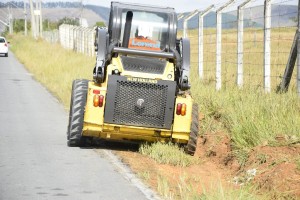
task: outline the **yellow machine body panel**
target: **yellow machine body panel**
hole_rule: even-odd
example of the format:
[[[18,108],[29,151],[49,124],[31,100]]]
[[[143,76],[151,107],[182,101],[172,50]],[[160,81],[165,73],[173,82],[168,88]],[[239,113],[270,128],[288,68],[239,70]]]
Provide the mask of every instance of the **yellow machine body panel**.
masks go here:
[[[113,58],[111,63],[108,67],[108,75],[110,75],[112,71],[116,69],[120,71],[122,74],[122,76],[131,77],[136,77],[149,79],[158,80],[170,80],[170,81],[174,80],[174,64],[169,62],[167,62],[165,69],[163,74],[158,74],[144,73],[140,72],[128,71],[124,70],[120,56],[116,58]]]
[[[124,76],[133,81],[137,81],[141,82],[145,80],[155,84],[157,80],[174,80],[174,67],[173,63],[167,63],[163,74],[155,74],[125,71],[119,56],[118,58],[113,58],[111,63],[107,68],[106,81],[100,85],[90,80],[88,87],[87,100],[85,110],[82,136],[89,136],[101,138],[109,140],[120,140],[143,141],[147,141],[151,142],[158,141],[164,142],[171,141],[182,143],[187,143],[189,139],[191,122],[192,102],[192,98],[188,95],[176,96],[175,103],[173,123],[170,129],[165,129],[146,127],[142,127],[129,125],[106,123],[104,122],[105,108],[105,103],[115,103],[113,102],[105,102],[105,98],[108,92],[107,87],[108,78],[112,73],[113,71],[117,70]],[[186,104],[186,113],[184,116],[176,114],[176,105],[179,103]],[[104,95],[103,107],[94,106],[94,99],[95,95]]]

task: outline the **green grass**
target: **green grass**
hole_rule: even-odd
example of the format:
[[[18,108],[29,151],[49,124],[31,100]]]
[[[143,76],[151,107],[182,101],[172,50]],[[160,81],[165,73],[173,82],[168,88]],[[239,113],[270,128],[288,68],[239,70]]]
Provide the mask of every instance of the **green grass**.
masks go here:
[[[217,180],[211,186],[206,187],[202,185],[195,185],[191,183],[183,176],[179,176],[177,185],[172,187],[166,178],[162,176],[158,176],[158,191],[161,196],[165,199],[169,199],[192,200],[226,200],[250,200],[271,199],[266,194],[256,195],[255,192],[257,188],[250,184],[246,184],[246,185],[235,188],[231,188],[225,187],[221,184],[221,181]],[[201,193],[195,188],[200,187]]]
[[[157,190],[160,195],[165,199],[167,200],[168,199],[174,199],[174,195],[171,191],[169,182],[168,181],[164,176],[158,175],[157,178]]]
[[[19,60],[23,63],[30,72],[34,74],[35,79],[36,79],[48,88],[51,93],[52,93],[62,102],[66,109],[69,109],[71,90],[73,80],[83,78],[88,79],[92,79],[92,72],[95,62],[95,58],[89,57],[70,51],[63,49],[59,44],[49,44],[48,42],[41,40],[34,40],[31,38],[18,35],[14,35],[9,38],[11,42],[11,49]]]
[[[194,77],[192,91],[193,96],[200,106],[201,111],[205,117],[201,125],[205,129],[201,129],[202,134],[219,131],[228,133],[233,141],[234,145],[239,148],[250,148],[267,142],[268,144],[277,145],[275,138],[278,135],[282,135],[293,136],[290,138],[298,138],[295,140],[300,140],[300,103],[299,98],[295,92],[289,92],[285,94],[278,94],[274,93],[266,94],[261,90],[252,90],[248,89],[240,90],[236,88],[224,89],[220,91],[215,91],[214,87],[205,85]],[[214,129],[209,129],[212,119],[221,125]]]
[[[201,198],[194,198],[192,199],[209,200],[217,200],[221,199],[232,200],[250,200],[269,199],[267,196],[268,195],[257,196],[254,191],[257,189],[254,186],[248,185],[243,186],[238,189],[229,189],[225,188],[219,183],[220,184],[217,183],[214,187],[213,185],[209,191],[204,190],[203,194],[199,197]]]
[[[178,147],[177,145],[170,143],[163,144],[158,142],[159,143],[148,144],[144,144],[139,148],[139,152],[144,155],[146,155],[150,157],[156,161],[157,163],[164,164],[169,164],[174,166],[185,167],[189,166],[193,164],[198,164],[199,160],[194,158],[191,156],[186,154],[183,149]]]

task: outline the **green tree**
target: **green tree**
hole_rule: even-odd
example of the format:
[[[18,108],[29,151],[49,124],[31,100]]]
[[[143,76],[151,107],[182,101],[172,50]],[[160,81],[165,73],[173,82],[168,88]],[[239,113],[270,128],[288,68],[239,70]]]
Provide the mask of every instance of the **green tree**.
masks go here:
[[[53,30],[58,29],[58,22],[53,22],[47,19],[43,20],[43,30],[48,31],[49,31]]]
[[[106,25],[103,21],[99,21],[97,22],[96,22],[95,26],[102,27],[106,27]]]
[[[75,19],[67,18],[69,17],[64,17],[64,18],[59,20],[58,23],[58,27],[62,24],[67,24],[72,25],[79,26],[79,21]]]
[[[23,23],[25,23],[24,19],[14,19],[13,22],[13,32],[16,33],[22,32],[26,31],[24,30],[25,24]],[[4,32],[2,33],[5,35],[7,35],[9,32],[9,27],[6,27]],[[27,28],[29,31],[31,27],[31,23],[29,22],[27,22]]]
[[[25,24],[23,23],[25,23],[24,19],[15,19],[13,23],[13,29],[15,33],[22,32],[24,31]]]

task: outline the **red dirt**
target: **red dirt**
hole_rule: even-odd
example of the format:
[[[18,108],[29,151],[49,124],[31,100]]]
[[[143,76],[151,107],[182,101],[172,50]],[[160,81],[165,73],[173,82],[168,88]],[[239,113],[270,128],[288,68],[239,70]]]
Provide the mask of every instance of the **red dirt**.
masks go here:
[[[214,188],[216,184],[221,182],[224,187],[230,187],[237,188],[241,185],[247,183],[247,170],[253,170],[257,173],[249,178],[251,182],[258,186],[258,193],[270,192],[272,199],[284,198],[291,199],[295,199],[300,198],[300,145],[276,147],[266,146],[260,146],[252,149],[248,154],[249,156],[247,162],[241,167],[232,151],[230,138],[225,133],[216,133],[214,134],[206,134],[205,137],[199,137],[197,150],[194,156],[200,158],[200,164],[189,166],[191,167],[178,167],[159,164],[150,158],[142,155],[136,152],[126,151],[116,151],[123,161],[129,165],[134,172],[147,182],[154,190],[158,190],[158,180],[161,176],[168,180],[170,192],[175,193],[174,199],[180,199],[178,192],[178,185],[183,181],[179,179],[184,179],[184,183],[192,184],[195,189],[198,193],[202,193],[203,188],[207,189]],[[240,179],[235,184],[234,179]],[[145,177],[144,173],[148,173],[147,177]]]
[[[300,170],[296,163],[297,161],[300,162],[300,145],[296,146],[286,146],[278,147],[262,146],[254,148],[248,161],[247,166],[249,168],[256,167],[259,173],[253,180],[264,190],[272,191],[273,190],[283,194],[284,196],[289,197],[295,196],[300,197]],[[260,158],[262,154],[267,159],[263,159],[264,163]]]

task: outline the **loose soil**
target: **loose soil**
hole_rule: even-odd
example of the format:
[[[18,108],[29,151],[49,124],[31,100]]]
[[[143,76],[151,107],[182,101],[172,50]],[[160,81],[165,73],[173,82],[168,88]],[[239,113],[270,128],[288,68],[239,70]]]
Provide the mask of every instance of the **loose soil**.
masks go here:
[[[172,199],[182,199],[182,189],[187,188],[200,196],[204,191],[208,191],[217,187],[221,184],[223,189],[229,187],[238,189],[248,183],[254,185],[258,189],[254,192],[258,194],[264,194],[267,192],[270,199],[296,199],[300,198],[300,145],[296,144],[288,146],[273,147],[268,145],[255,147],[250,152],[242,153],[236,152],[232,149],[230,139],[225,133],[208,133],[203,137],[199,137],[197,146],[197,150],[194,157],[199,159],[200,163],[187,167],[178,167],[169,165],[159,164],[152,159],[137,152],[139,148],[127,150],[123,149],[119,150],[113,150],[120,158],[124,163],[128,164],[133,171],[153,189],[157,191],[163,196]]]

